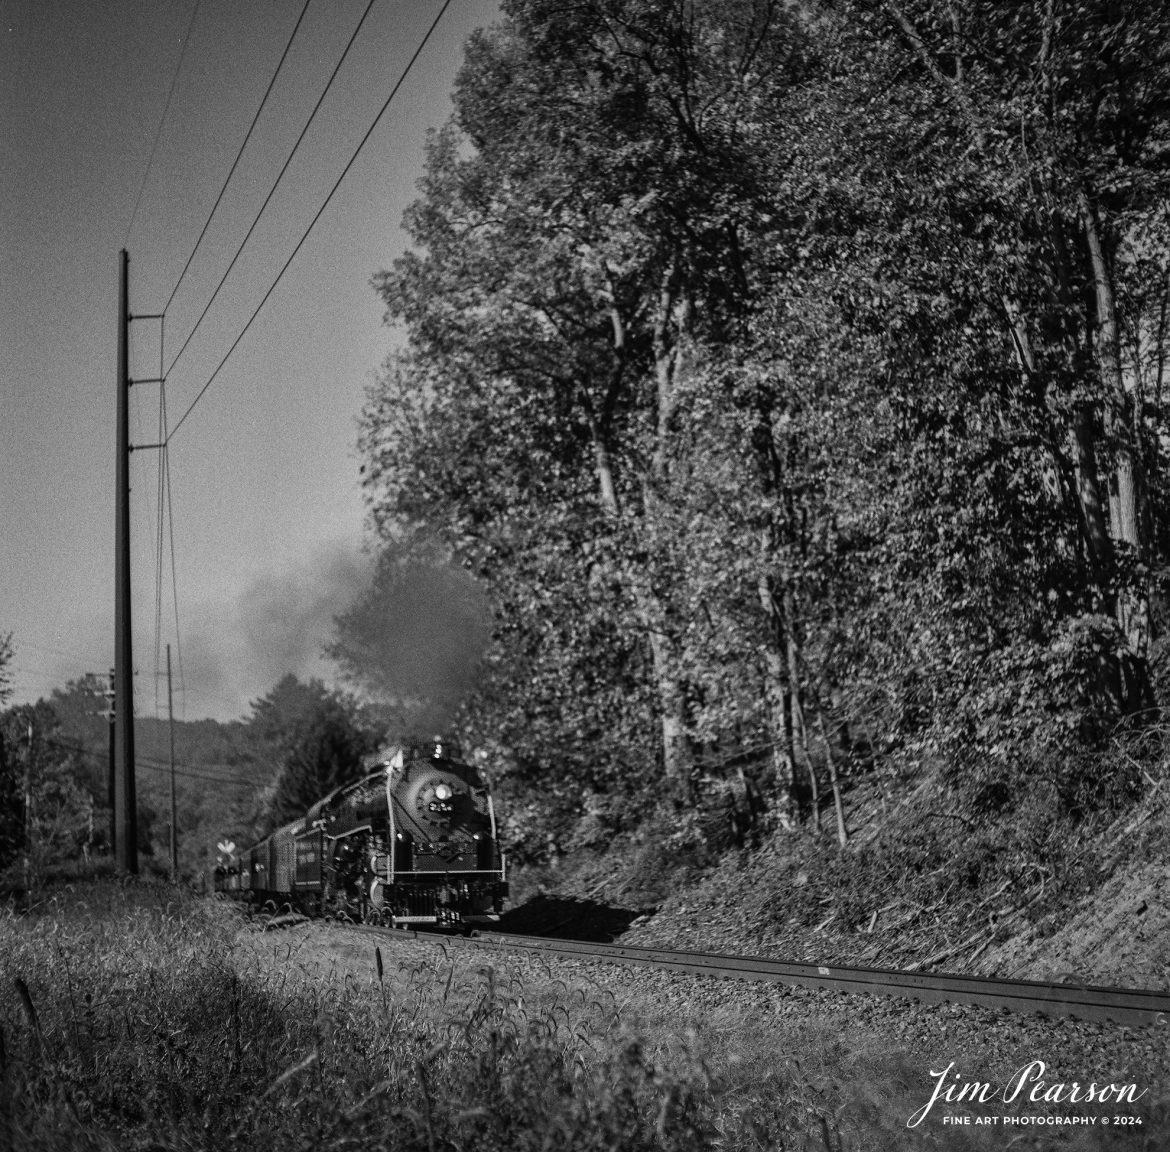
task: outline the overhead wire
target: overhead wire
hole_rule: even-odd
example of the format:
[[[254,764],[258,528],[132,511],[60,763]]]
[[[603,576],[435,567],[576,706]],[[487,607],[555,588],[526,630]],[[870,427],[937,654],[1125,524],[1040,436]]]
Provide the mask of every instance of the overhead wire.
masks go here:
[[[42,665],[32,666],[23,663],[6,665],[6,670],[23,677],[34,677],[39,681],[43,681],[49,689],[60,688],[60,676],[55,665]]]
[[[187,766],[177,762],[174,770],[176,776],[214,783],[260,789],[268,785],[236,777],[221,776],[207,773],[192,772]],[[45,746],[81,756],[95,762],[104,763],[108,762],[108,754],[84,746],[70,743],[49,737],[43,741]],[[157,761],[147,757],[135,756],[135,764],[152,770],[170,772],[171,768],[170,762]]]
[[[159,712],[158,674],[161,657],[162,597],[165,529],[170,526],[172,573],[176,629],[178,624],[177,579],[174,568],[173,509],[170,504],[169,463],[166,452],[165,387],[165,315],[196,254],[250,139],[303,20],[311,0],[305,1],[239,149],[207,218],[161,313],[159,359],[160,394],[159,398],[157,502],[155,560],[155,713]],[[156,132],[143,179],[138,191],[126,236],[128,242],[159,145],[200,6],[202,0],[195,0],[179,57]],[[180,653],[180,676],[182,680],[181,649],[176,635],[176,646]]]
[[[183,672],[181,641],[179,634],[178,600],[174,542],[174,522],[166,423],[165,320],[167,312],[204,238],[251,137],[281,71],[310,4],[312,0],[306,0],[303,5],[242,142],[201,230],[161,312],[160,325],[159,374],[160,380],[158,442],[159,459],[157,490],[158,496],[156,555],[155,650],[155,713],[159,710],[158,686],[161,660],[162,598],[165,529],[169,527],[173,603],[182,710],[185,716],[185,680]]]
[[[365,145],[373,133],[425,47],[450,4],[452,0],[444,0],[443,4],[366,132],[320,207],[269,288],[252,313],[249,319],[199,392],[169,433],[168,440],[173,438],[214,381],[250,327],[298,253]]]
[[[306,0],[303,6],[257,109],[248,128],[247,132],[184,266],[162,309],[164,315],[169,308],[203,240],[262,113],[291,48],[311,1]]]
[[[155,135],[145,172],[139,187],[122,247],[127,247],[141,201],[153,164],[179,76],[202,0],[195,0],[192,11],[183,40],[179,57]]]
[[[191,771],[185,767],[181,767],[177,764],[174,770],[177,777],[211,783],[242,787],[258,790],[268,785],[240,778],[224,777]],[[170,772],[170,764],[136,756],[136,763],[156,772]]]
[[[168,450],[170,440],[212,384],[268,300],[331,201],[416,63],[450,4],[450,0],[445,0],[378,112],[281,269],[228,350],[173,429],[167,430],[165,386],[167,379],[209,311],[272,198],[367,19],[375,0],[369,1],[328,80],[265,199],[216,288],[169,367],[165,367],[165,316],[194,258],[235,171],[291,48],[311,0],[304,4],[243,141],[220,191],[162,312],[160,320],[159,470],[157,486],[155,644],[155,709],[157,715],[162,625],[162,593],[164,558],[164,537],[169,533],[173,607],[181,690],[185,710],[185,686],[180,635],[174,536],[174,519]],[[183,59],[181,53],[143,182],[145,186]],[[184,42],[184,52],[202,0],[196,0]]]
[[[155,596],[154,687],[154,703],[156,717],[159,711],[159,687],[161,675],[163,596],[163,581],[165,546],[169,536],[172,602],[173,606],[175,643],[180,682],[180,696],[184,702],[182,710],[185,716],[185,681],[183,670],[177,584],[177,572],[174,537],[174,515],[168,451],[166,385],[165,378],[160,384],[158,426],[158,508],[156,550]],[[163,356],[164,336],[160,329],[160,375]]]
[[[175,553],[173,504],[168,444],[164,439],[162,450],[165,466],[165,482],[168,512],[169,537],[176,651],[179,674],[181,709],[181,718],[186,719],[186,697],[185,678],[182,651],[177,584],[177,573]]]
[[[145,552],[145,541],[153,539],[153,530],[157,528],[160,511],[152,502],[154,498],[149,487],[143,483],[142,488],[144,500],[132,509],[138,529],[131,535],[135,548]],[[129,410],[132,423],[131,443],[141,445],[147,440],[145,405],[141,387],[129,390]],[[137,362],[140,336],[131,325],[128,335],[129,361],[132,365]]]
[[[157,434],[158,454],[157,497],[158,504],[156,541],[155,548],[155,574],[154,693],[154,708],[157,716],[159,705],[158,688],[162,624],[163,548],[165,516],[164,462],[166,451],[166,402],[165,397],[166,383],[163,379],[159,386],[159,404]],[[160,323],[160,378],[163,359],[163,338],[164,327]]]
[[[165,316],[195,257],[235,172],[278,78],[312,0],[305,0],[240,146],[190,253],[161,311],[159,370],[160,381],[158,503],[156,558],[155,651],[155,712],[159,709],[158,690],[161,655],[163,565],[164,547],[164,525],[169,527],[173,602],[175,618],[176,646],[180,675],[180,693],[185,705],[185,688],[179,631],[177,583],[174,547],[174,527],[166,428]]]
[[[79,664],[87,663],[88,658],[78,654],[75,650],[66,650],[44,646],[21,639],[15,642],[15,647],[19,649],[30,648],[43,653],[67,658]]]
[[[28,678],[31,677],[44,686],[42,690],[47,693],[57,691],[66,692],[67,686],[62,686],[62,675],[59,669],[59,663],[42,663],[34,665],[23,660],[18,664],[10,664],[5,667],[22,677],[22,684],[17,686],[22,690],[28,691]],[[79,667],[92,666],[101,662],[91,658],[60,650],[22,643],[19,648],[30,648],[50,655],[63,657],[73,661]],[[193,689],[191,693],[202,700],[219,704],[229,708],[237,708],[240,701],[225,696]],[[81,680],[87,676],[98,677],[104,684],[107,678],[106,673],[89,672],[79,674],[70,684]],[[180,679],[180,692],[186,692],[185,683]],[[136,670],[135,678],[141,674]]]
[[[336,77],[348,55],[376,0],[368,0],[366,7],[329,78],[260,208],[208,301],[186,338],[163,375],[168,377],[189,345],[208,313],[270,202],[323,102],[329,92]]]

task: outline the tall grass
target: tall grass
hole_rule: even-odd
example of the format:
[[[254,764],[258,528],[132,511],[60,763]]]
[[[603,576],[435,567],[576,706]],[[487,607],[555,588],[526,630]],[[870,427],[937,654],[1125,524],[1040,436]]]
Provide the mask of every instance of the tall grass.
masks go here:
[[[601,996],[570,1026],[567,1010],[526,1004],[522,990],[483,964],[383,958],[370,944],[368,978],[298,957],[288,942],[275,945],[279,964],[268,963],[262,947],[239,946],[234,909],[183,898],[166,888],[107,884],[0,923],[0,1027],[3,1033],[0,1080],[0,1147],[19,1149],[419,1149],[693,1149],[711,1146],[712,1132],[700,1115],[701,1068],[673,1075],[654,1068],[634,1039],[601,1052],[613,1005]]]
[[[815,1149],[819,1152],[924,1146],[902,1123],[910,1108],[840,1082],[849,1072],[838,1035],[793,1054],[820,1064],[807,1075],[763,1026],[732,1059],[696,1030],[629,1031],[645,979],[595,981],[584,966],[577,972],[539,960],[498,963],[477,950],[328,934],[321,926],[267,934],[245,925],[237,908],[185,896],[162,884],[105,882],[67,892],[24,913],[0,915],[0,1149],[16,1152],[246,1150],[371,1150],[509,1152],[701,1152],[706,1149]],[[991,1147],[958,1135],[949,1147]]]

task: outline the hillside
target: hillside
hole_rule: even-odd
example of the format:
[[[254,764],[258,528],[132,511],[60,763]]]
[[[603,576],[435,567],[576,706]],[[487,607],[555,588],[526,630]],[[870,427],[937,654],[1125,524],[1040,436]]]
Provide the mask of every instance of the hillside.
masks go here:
[[[1007,821],[976,836],[939,836],[938,795],[928,786],[907,789],[899,804],[883,807],[875,788],[863,785],[849,793],[852,831],[850,846],[840,850],[831,834],[773,832],[760,846],[735,849],[705,861],[673,855],[667,844],[620,836],[608,847],[566,853],[553,867],[519,869],[514,886],[520,907],[509,917],[517,930],[591,934],[604,929],[630,943],[756,954],[798,961],[908,968],[1150,988],[1170,988],[1170,827],[1166,789],[1158,782],[1144,798],[1112,816],[1099,814],[1051,842],[1047,859],[1010,854],[1021,823]]]

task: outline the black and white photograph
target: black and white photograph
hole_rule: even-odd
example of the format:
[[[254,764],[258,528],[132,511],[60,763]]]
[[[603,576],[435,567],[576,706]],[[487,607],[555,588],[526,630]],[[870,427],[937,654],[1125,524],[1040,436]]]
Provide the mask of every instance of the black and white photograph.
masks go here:
[[[1160,1152],[1170,1145],[1170,8],[1157,0],[0,0],[0,1152]]]

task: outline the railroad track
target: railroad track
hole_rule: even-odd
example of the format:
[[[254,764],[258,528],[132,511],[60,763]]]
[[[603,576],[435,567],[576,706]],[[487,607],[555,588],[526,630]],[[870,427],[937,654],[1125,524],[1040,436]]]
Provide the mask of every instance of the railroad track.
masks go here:
[[[473,947],[659,969],[718,978],[761,981],[817,988],[843,993],[890,996],[932,1003],[970,1004],[1022,1013],[1110,1022],[1129,1027],[1170,1026],[1170,993],[1063,983],[1001,980],[997,978],[797,963],[713,953],[594,943],[476,931],[471,937],[440,937]],[[364,927],[369,932],[402,934],[424,939],[427,935],[405,930]]]

